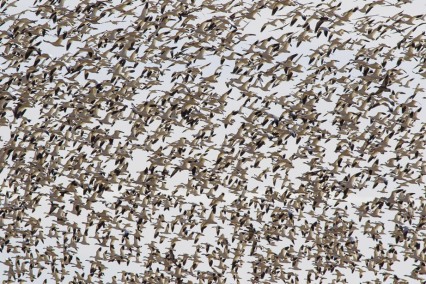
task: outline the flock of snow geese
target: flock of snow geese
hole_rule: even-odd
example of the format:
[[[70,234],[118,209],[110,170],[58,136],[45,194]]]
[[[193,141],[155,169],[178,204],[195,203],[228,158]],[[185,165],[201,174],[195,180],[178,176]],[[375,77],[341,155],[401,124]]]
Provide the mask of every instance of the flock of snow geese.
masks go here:
[[[168,0],[74,1],[54,0],[18,1],[1,0],[0,8],[0,188],[0,279],[5,283],[421,283],[426,282],[426,138],[426,113],[422,106],[425,102],[426,74],[425,24],[426,6],[421,0],[330,1],[264,0]]]

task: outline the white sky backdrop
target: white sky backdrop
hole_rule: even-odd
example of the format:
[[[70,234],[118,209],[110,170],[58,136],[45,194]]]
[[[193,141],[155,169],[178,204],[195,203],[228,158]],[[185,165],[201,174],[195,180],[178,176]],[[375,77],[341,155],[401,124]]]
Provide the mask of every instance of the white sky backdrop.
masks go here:
[[[423,248],[424,230],[417,230],[425,195],[423,172],[411,175],[417,180],[412,183],[402,184],[395,171],[414,164],[414,171],[424,171],[424,149],[420,149],[420,159],[415,159],[407,153],[415,153],[407,148],[398,166],[386,166],[389,160],[396,157],[394,150],[385,151],[370,161],[360,155],[366,140],[351,140],[357,152],[351,154],[359,161],[359,167],[341,167],[336,163],[341,154],[334,149],[345,139],[355,138],[340,130],[334,121],[340,96],[348,93],[345,89],[355,90],[356,83],[366,79],[357,68],[356,60],[365,60],[359,56],[364,49],[382,45],[385,51],[394,47],[402,39],[400,32],[388,32],[383,37],[372,36],[366,40],[358,35],[365,13],[358,11],[350,17],[351,21],[329,29],[333,32],[337,50],[324,59],[334,68],[337,74],[314,76],[315,71],[322,64],[318,58],[313,64],[308,62],[317,51],[325,53],[333,47],[323,34],[295,46],[304,30],[302,26],[305,22],[301,17],[294,26],[289,25],[289,15],[296,7],[306,17],[314,16],[310,24],[312,30],[322,12],[339,3],[334,1],[328,6],[323,1],[306,2],[283,8],[271,16],[272,3],[251,18],[241,19],[238,26],[239,37],[244,39],[236,43],[228,50],[214,51],[229,32],[230,26],[221,35],[195,34],[202,30],[201,23],[209,19],[219,19],[226,24],[231,14],[210,9],[206,3],[195,1],[193,6],[198,8],[189,22],[194,28],[193,38],[181,25],[182,37],[174,44],[175,29],[180,24],[171,20],[154,41],[148,37],[154,33],[152,25],[136,44],[138,50],[126,51],[117,47],[111,52],[114,43],[122,35],[122,44],[137,35],[133,31],[138,16],[142,17],[144,6],[138,2],[124,7],[128,16],[122,17],[123,13],[113,7],[120,3],[116,1],[105,5],[116,11],[98,20],[93,20],[101,14],[93,11],[83,18],[81,12],[75,12],[78,1],[62,1],[59,5],[46,2],[44,9],[55,6],[59,13],[74,19],[74,23],[64,23],[61,32],[68,31],[71,34],[81,21],[93,21],[91,28],[81,34],[81,38],[64,40],[59,46],[51,43],[58,39],[55,22],[35,14],[39,2],[15,1],[15,7],[9,7],[3,13],[2,42],[16,41],[17,46],[3,44],[0,61],[4,83],[11,77],[22,77],[22,82],[6,90],[12,99],[7,103],[10,108],[2,119],[1,129],[3,168],[1,173],[3,206],[8,213],[3,220],[3,236],[10,230],[26,230],[28,221],[41,218],[40,227],[46,240],[35,245],[35,238],[30,241],[32,256],[46,254],[48,246],[52,248],[58,259],[62,258],[64,236],[72,237],[70,228],[75,224],[83,231],[88,228],[87,244],[75,240],[75,248],[69,251],[80,259],[83,268],[77,267],[75,257],[65,268],[56,263],[58,271],[69,281],[78,274],[86,280],[97,251],[101,247],[107,258],[111,256],[110,241],[106,247],[99,246],[96,233],[101,241],[107,236],[116,236],[115,253],[137,255],[121,245],[124,228],[130,232],[132,244],[137,231],[143,236],[138,244],[141,256],[129,258],[131,264],[102,261],[105,268],[102,278],[93,275],[92,281],[109,283],[114,275],[120,279],[122,271],[147,276],[146,260],[151,242],[164,256],[174,238],[177,239],[174,255],[182,257],[186,253],[191,258],[195,252],[194,240],[184,240],[178,233],[182,225],[169,234],[159,234],[165,239],[154,238],[157,221],[164,214],[165,225],[180,217],[183,210],[190,210],[192,203],[199,204],[191,234],[200,234],[200,263],[198,271],[211,271],[206,251],[206,243],[219,247],[214,226],[208,226],[201,235],[200,225],[211,213],[210,200],[225,192],[226,199],[216,207],[216,222],[222,227],[221,234],[230,241],[229,249],[232,252],[244,242],[231,242],[235,227],[228,220],[224,223],[217,221],[220,212],[236,210],[235,203],[246,185],[245,202],[262,199],[269,186],[280,195],[287,191],[294,192],[284,209],[281,202],[274,205],[280,210],[291,210],[297,216],[294,226],[298,230],[306,221],[311,225],[319,218],[331,221],[342,208],[345,222],[353,221],[357,228],[353,235],[358,240],[358,248],[362,256],[354,273],[347,266],[338,269],[351,284],[380,278],[368,270],[367,260],[374,255],[375,240],[363,233],[365,222],[384,223],[384,232],[381,238],[385,251],[394,245],[395,210],[381,210],[378,216],[366,215],[360,223],[356,207],[375,198],[388,198],[391,192],[400,189],[412,194],[412,224],[403,222],[410,229],[410,242],[416,235],[420,242],[419,253]],[[376,159],[380,160],[380,172],[368,180],[368,173],[350,184],[354,189],[344,201],[328,200],[312,213],[312,199],[297,194],[299,187],[310,183],[308,175],[313,137],[327,133],[317,147],[324,147],[321,164],[325,168],[336,166],[335,177],[341,183],[346,175],[352,176],[360,171],[366,173]],[[241,134],[241,125],[251,121],[260,136],[274,128],[272,122],[262,126],[265,117],[279,118],[283,114],[289,120],[289,109],[296,110],[300,99],[307,92],[320,97],[314,109],[319,114],[314,130],[298,133],[299,143],[290,133],[301,130],[289,122],[287,128],[280,126],[284,135],[285,146],[270,141],[264,135],[266,145],[253,153],[248,142],[243,145],[231,140]],[[256,281],[251,273],[257,257],[270,257],[270,251],[278,255],[285,247],[292,246],[300,262],[298,271],[285,261],[280,264],[285,273],[295,272],[302,284],[315,263],[301,247],[311,245],[298,231],[294,244],[285,236],[271,246],[261,233],[257,256],[249,256],[252,242],[247,243],[238,274],[242,283]],[[36,54],[18,64],[8,59],[9,49],[25,46],[26,35],[9,35],[17,19],[30,19],[29,26],[46,25],[46,35],[35,39],[42,54],[47,54],[48,58],[41,58],[37,72],[48,74],[56,59],[58,68],[51,82],[45,82],[44,88],[33,89],[25,76],[36,59]],[[405,51],[413,53],[411,59],[396,49],[388,59],[381,58],[386,52],[366,56],[379,63],[386,61],[386,70],[393,66],[407,74],[400,74],[401,81],[391,88],[396,92],[392,100],[404,104],[417,87],[426,88],[423,71],[418,65],[425,62],[417,52],[408,46]],[[250,54],[250,47],[262,53],[284,35],[281,47],[287,42],[291,32],[292,41],[286,51],[273,56],[273,62],[284,63],[289,56],[296,54],[294,61],[300,65],[300,72],[295,72],[291,81],[280,81],[276,86],[266,86],[272,76],[267,70],[274,64],[254,68],[246,60],[250,58],[255,63],[259,55]],[[365,20],[375,20],[373,27],[379,23],[386,25],[389,18],[401,12],[408,15],[425,15],[426,3],[420,0],[397,7],[381,1],[369,13]],[[162,204],[154,207],[144,194],[135,202],[125,190],[141,190],[147,181],[137,182],[142,171],[157,163],[155,186]],[[178,90],[172,99],[181,108],[193,104],[193,113],[205,116],[207,108],[217,105],[213,118],[202,118],[199,124],[190,128],[184,124],[178,109],[175,113],[168,102],[160,108],[161,99],[172,90]],[[421,88],[416,96],[412,112],[423,108],[417,113],[418,120],[409,125],[410,130],[404,139],[409,142],[413,137],[424,143],[424,137],[418,134],[426,121],[425,94]],[[408,277],[419,263],[412,254],[404,261],[404,251],[410,250],[396,246],[399,260],[387,271],[411,283],[419,281]],[[17,260],[28,269],[29,255],[20,251],[22,236],[11,237],[8,246],[17,248],[8,252],[5,249],[1,253],[0,269],[3,270],[6,279],[9,269],[5,259]],[[371,132],[372,118],[385,123],[390,109],[384,104],[364,113],[356,127],[362,139],[363,131]],[[97,40],[103,36],[111,41],[94,52],[106,61],[99,60],[98,68],[87,66],[70,76],[66,68],[74,68],[76,63],[95,62],[88,59],[88,47],[96,50]],[[190,168],[181,170],[170,177],[175,167],[184,167],[184,161],[203,159],[209,175],[216,176],[216,182],[204,179],[209,176],[202,173],[194,178]],[[101,169],[112,191],[97,196],[94,193],[85,193],[83,184],[90,187],[90,178],[99,177]],[[95,84],[102,82],[104,95],[108,92],[112,98],[117,93],[109,79],[122,75],[117,85],[122,95],[120,101],[113,106],[96,93]],[[99,127],[99,135],[118,135],[109,150],[107,143],[94,145],[102,150],[95,154],[89,141],[97,132],[87,130]],[[266,214],[260,223],[256,221],[260,208],[248,207],[240,212],[248,213],[256,230],[265,230],[265,226],[272,223],[270,214]],[[23,118],[15,119],[13,114],[18,98],[35,91]],[[126,171],[114,179],[110,173],[116,168],[117,148],[124,147]],[[341,15],[354,7],[364,8],[368,1],[345,1],[334,13]],[[19,200],[39,196],[41,202],[32,209],[7,209],[20,204]],[[57,217],[48,214],[53,200],[67,213],[65,223],[57,223]],[[6,153],[11,145],[24,148],[26,154],[21,163]],[[72,210],[78,198],[94,203],[77,217]],[[95,213],[105,212],[112,218],[107,222],[110,225],[96,232],[98,218]],[[142,205],[150,218],[141,231],[135,226]],[[53,279],[51,266],[39,261],[45,268],[35,283]],[[35,147],[44,147],[50,153],[43,164],[35,160]],[[407,40],[417,39],[423,45],[425,25],[415,28]],[[181,82],[189,70],[187,64],[200,70],[199,76],[191,82]],[[44,172],[44,176],[30,185],[22,172]],[[132,214],[128,211],[123,216],[114,210],[134,203],[142,204]],[[58,191],[68,188],[73,179],[82,183],[61,199],[57,195]],[[271,170],[284,154],[294,168],[286,169],[282,164],[277,172]],[[221,170],[216,158],[223,152],[233,167]],[[252,3],[235,2],[232,11],[251,11]],[[233,255],[224,264],[229,267],[221,281],[234,283],[230,270]],[[147,119],[152,113],[143,103],[155,103],[162,114]],[[158,71],[157,77],[135,79],[150,67]],[[176,154],[176,145],[183,144],[188,149],[181,158],[169,159]],[[215,136],[203,144],[195,137],[203,132],[208,136],[213,128]],[[241,68],[251,71],[246,76],[236,75],[233,69],[242,61]],[[148,3],[154,18],[161,13],[159,3]],[[387,149],[394,149],[404,135],[396,133]],[[83,130],[61,125],[87,120]],[[25,135],[37,137],[38,146],[31,147],[30,143],[22,141]],[[174,53],[181,61],[171,61],[171,54],[161,54],[165,49],[175,47]],[[303,217],[293,208],[295,200],[304,203]],[[168,197],[173,202],[180,200],[177,207],[163,210]],[[231,88],[226,104],[217,104],[217,99]],[[165,11],[173,11],[178,2],[164,2]],[[352,47],[339,49],[339,44],[346,41],[359,42]],[[91,110],[89,95],[98,100],[95,114]],[[327,272],[324,276],[326,282],[336,279],[336,273]],[[268,26],[261,32],[263,25],[282,18],[286,23],[274,22],[277,26]],[[119,116],[107,114],[124,106],[128,107]],[[53,224],[58,228],[58,238],[48,235]],[[384,178],[389,182],[373,188],[374,180]],[[55,168],[55,162],[59,172],[54,180],[48,169]],[[168,175],[161,179],[162,164],[167,164]],[[209,83],[207,89],[198,88],[203,77]],[[164,265],[154,261],[152,268],[164,271]],[[186,274],[185,281],[196,281],[196,274]],[[128,60],[123,69],[115,55]],[[173,73],[182,72],[183,76],[172,82]],[[229,116],[230,125],[224,128],[228,115],[237,110],[237,115]],[[163,127],[166,120],[173,129],[168,133]],[[408,31],[423,21],[424,18],[415,21],[415,25],[407,25]],[[193,186],[208,184],[202,193]],[[220,70],[220,76],[210,83],[210,77]],[[48,134],[40,128],[44,123],[50,129]],[[146,117],[140,120],[133,106]],[[355,104],[345,111],[357,113]],[[246,161],[236,153],[244,149]],[[69,171],[64,166],[67,162],[76,169]],[[389,117],[400,117],[400,108]],[[315,83],[307,84],[305,79],[311,76]],[[51,132],[59,136],[49,143]],[[329,84],[331,90],[327,98],[325,86]],[[261,118],[255,119],[255,112],[261,110]],[[142,134],[130,141],[136,130]],[[19,135],[18,142],[13,143],[12,135]],[[70,157],[75,156],[78,163],[72,165]],[[132,55],[139,64],[133,69]],[[21,212],[23,220],[17,221],[17,212]],[[259,159],[259,165],[252,167],[254,159]],[[368,91],[376,90],[379,85],[370,86]],[[397,132],[398,119],[392,120]],[[28,273],[23,273],[22,280],[28,280]],[[36,183],[39,188],[28,194]],[[400,65],[396,66],[399,57],[404,59]],[[269,107],[264,107],[267,99],[271,101]],[[209,55],[201,56],[201,48]],[[68,51],[66,43],[73,41]],[[261,281],[271,281],[270,275]],[[193,263],[188,260],[185,270]],[[359,270],[365,271],[361,279]],[[263,81],[256,76],[262,73]],[[154,144],[155,135],[160,141]],[[190,56],[201,57],[195,61]],[[63,112],[60,105],[68,107]],[[378,134],[383,139],[388,134]],[[238,179],[244,186],[237,186]]]

